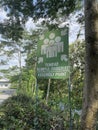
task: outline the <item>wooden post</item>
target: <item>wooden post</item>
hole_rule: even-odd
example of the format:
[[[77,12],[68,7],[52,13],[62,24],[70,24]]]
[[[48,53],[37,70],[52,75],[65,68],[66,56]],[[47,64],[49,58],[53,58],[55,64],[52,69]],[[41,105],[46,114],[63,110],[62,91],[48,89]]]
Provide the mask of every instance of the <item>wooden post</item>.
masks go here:
[[[46,98],[46,105],[48,102],[49,97],[50,87],[51,79],[48,80],[48,85]]]

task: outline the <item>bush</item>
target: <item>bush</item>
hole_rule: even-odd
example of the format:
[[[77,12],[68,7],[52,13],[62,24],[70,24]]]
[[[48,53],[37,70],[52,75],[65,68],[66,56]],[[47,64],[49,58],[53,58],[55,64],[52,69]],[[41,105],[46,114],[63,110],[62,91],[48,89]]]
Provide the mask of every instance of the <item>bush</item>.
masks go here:
[[[8,98],[0,107],[0,130],[64,130],[63,125],[61,118],[56,118],[55,115],[54,117],[51,109],[42,103],[38,102],[37,104],[29,97],[25,95],[19,95]]]

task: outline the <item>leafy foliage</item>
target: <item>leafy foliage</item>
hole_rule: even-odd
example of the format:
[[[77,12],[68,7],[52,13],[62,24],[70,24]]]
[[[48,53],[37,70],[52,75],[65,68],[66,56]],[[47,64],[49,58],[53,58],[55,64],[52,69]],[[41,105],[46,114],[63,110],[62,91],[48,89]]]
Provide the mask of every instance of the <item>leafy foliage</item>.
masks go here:
[[[22,102],[20,98],[25,99],[18,95],[19,100],[15,99],[15,101],[9,101],[10,103],[6,105],[5,105],[4,113],[6,109],[10,111],[12,106],[14,107],[11,112],[12,113],[19,113],[19,117],[22,119],[14,117],[14,115],[7,117],[9,115],[3,115],[1,119],[1,126],[8,127],[8,125],[2,123],[8,122],[9,123],[7,119],[11,120],[11,125],[12,125],[10,129],[12,129],[12,126],[18,129],[23,129],[27,128],[28,129],[33,127],[37,127],[39,129],[43,128],[44,129],[49,129],[52,127],[56,127],[56,124],[58,127],[57,119],[63,120],[66,127],[67,129],[69,126],[69,110],[70,106],[68,98],[68,81],[64,80],[52,80],[51,83],[49,97],[48,105],[49,109],[49,112],[44,113],[42,109],[44,107],[41,103],[43,107],[37,106],[38,107],[38,111],[36,113],[36,106],[35,101],[34,103],[30,103],[34,105],[31,107],[29,106],[31,105],[21,106],[20,100]],[[77,41],[77,42],[70,45],[70,51],[71,71],[71,106],[73,117],[72,115],[73,121],[73,127],[75,128],[79,127],[80,123],[80,116],[77,112],[81,110],[82,100],[82,90],[84,83],[83,84],[84,76],[84,41]],[[36,83],[35,75],[35,66],[34,66],[36,62],[36,50],[32,45],[31,49],[26,43],[26,46],[25,51],[27,51],[28,58],[26,61],[26,66],[22,68],[21,69],[21,82],[22,86],[20,88],[19,84],[20,74],[15,72],[15,75],[11,77],[11,81],[14,83],[12,85],[17,88],[19,95],[20,93],[28,95],[35,98],[35,81]],[[38,80],[38,85],[39,89],[38,92],[38,96],[42,102],[45,102],[46,98],[48,82],[48,80]],[[29,117],[32,122],[34,122],[32,124],[28,125],[27,121]],[[29,115],[30,111],[34,112],[34,118]],[[47,127],[43,126],[43,122],[46,122]],[[27,106],[29,110],[27,111],[25,107]],[[52,120],[53,124],[52,124],[49,122],[52,122],[49,120]],[[25,128],[22,128],[23,124],[24,124]],[[13,68],[13,71],[16,70],[16,68]],[[44,118],[48,117],[49,116],[47,120]],[[2,119],[6,120],[3,122]],[[40,116],[36,117],[38,116],[40,112]],[[23,119],[27,120],[25,121],[25,123]],[[27,101],[25,104],[30,101]],[[33,61],[32,63],[32,59],[34,59]],[[9,113],[7,112],[5,113],[7,114]],[[18,101],[17,102],[17,103],[14,102]],[[7,107],[11,106],[10,107],[10,108]],[[9,118],[12,117],[12,119]],[[53,119],[50,118],[53,117]],[[50,126],[49,123],[51,124]],[[47,124],[48,121],[48,125]]]
[[[60,129],[64,130],[62,118],[55,118],[55,116],[53,116],[52,112],[49,107],[48,107],[42,103],[39,102],[37,105],[31,98],[26,96],[27,95],[18,95],[10,98],[5,101],[0,108],[0,128],[3,130],[7,129],[14,130],[12,129],[25,130],[47,130],[45,129],[49,130],[53,128],[53,126],[56,130],[60,130]]]
[[[81,119],[80,118],[82,107],[83,94],[84,80],[84,72],[85,60],[84,62],[85,58],[85,42],[83,41],[77,41],[71,45],[70,48],[70,56],[71,72],[71,104],[73,116],[72,119],[73,117],[73,123],[75,128],[79,128],[80,126]]]
[[[2,23],[0,23],[0,28],[1,32],[5,37],[13,39],[15,41],[19,41],[17,40],[22,39],[22,35],[25,27],[25,24],[30,17],[34,19],[35,20],[37,20],[41,18],[45,18],[44,20],[45,22],[47,18],[48,23],[51,23],[52,20],[56,19],[55,25],[57,21],[57,19],[56,18],[65,16],[69,16],[69,14],[80,8],[81,4],[81,0],[57,0],[59,1],[53,0],[35,0],[37,1],[31,0],[20,0],[22,1],[16,0],[0,0],[1,5],[2,5],[7,13],[8,19],[4,20],[4,22]]]
[[[71,80],[72,83],[71,84],[72,93],[74,108],[77,107],[79,109],[81,109],[82,105],[81,107],[82,101],[82,92],[84,84],[84,69],[85,61],[84,63],[85,53],[85,42],[83,41],[77,41],[77,42],[71,45],[70,50],[71,51],[70,55],[71,67],[72,67]]]

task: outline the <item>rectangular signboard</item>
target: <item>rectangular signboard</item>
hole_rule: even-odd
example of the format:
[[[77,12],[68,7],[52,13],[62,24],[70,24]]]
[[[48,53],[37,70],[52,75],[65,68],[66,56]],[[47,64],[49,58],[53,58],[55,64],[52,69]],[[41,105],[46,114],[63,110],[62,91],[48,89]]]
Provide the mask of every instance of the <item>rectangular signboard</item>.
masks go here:
[[[68,53],[68,47],[69,49],[68,40],[68,29],[67,27],[63,29],[60,29],[49,31],[44,34],[40,36],[38,44],[37,55],[37,78],[43,78],[60,79],[64,79],[69,77],[69,69],[68,58],[69,60]]]

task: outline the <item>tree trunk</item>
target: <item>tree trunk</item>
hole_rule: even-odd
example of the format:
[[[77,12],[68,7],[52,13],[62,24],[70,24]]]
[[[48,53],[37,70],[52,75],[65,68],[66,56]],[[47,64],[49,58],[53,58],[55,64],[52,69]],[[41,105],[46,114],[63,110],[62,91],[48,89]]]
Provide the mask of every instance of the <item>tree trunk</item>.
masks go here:
[[[96,119],[98,111],[98,0],[85,0],[85,30],[86,48],[86,57],[85,76],[85,83],[83,99],[83,107],[81,124],[82,130],[95,130],[96,128]]]

